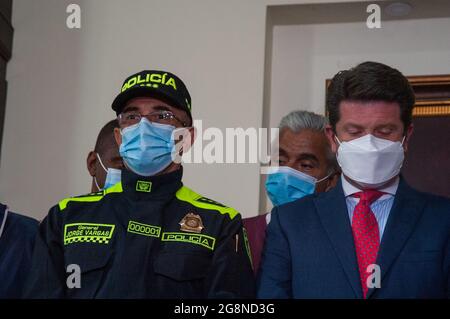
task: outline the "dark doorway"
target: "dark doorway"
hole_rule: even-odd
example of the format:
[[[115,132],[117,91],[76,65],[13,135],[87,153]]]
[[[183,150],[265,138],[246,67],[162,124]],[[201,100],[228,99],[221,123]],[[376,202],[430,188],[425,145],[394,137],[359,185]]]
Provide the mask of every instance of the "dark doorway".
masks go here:
[[[410,141],[408,153],[403,169],[403,174],[410,185],[421,191],[429,192],[440,195],[450,197],[450,116],[434,116],[430,117],[414,117],[413,122],[415,131]]]
[[[416,103],[413,112],[414,133],[410,141],[408,151],[402,172],[406,179],[411,185],[419,190],[445,196],[450,197],[450,75],[431,75],[427,76],[412,76],[408,77],[416,96]]]
[[[6,99],[7,84],[6,79],[6,70],[7,62],[10,60],[12,51],[13,29],[11,22],[12,8],[12,0],[1,0],[0,3],[0,153],[3,134],[4,120],[5,115]],[[0,157],[1,159],[1,152]]]

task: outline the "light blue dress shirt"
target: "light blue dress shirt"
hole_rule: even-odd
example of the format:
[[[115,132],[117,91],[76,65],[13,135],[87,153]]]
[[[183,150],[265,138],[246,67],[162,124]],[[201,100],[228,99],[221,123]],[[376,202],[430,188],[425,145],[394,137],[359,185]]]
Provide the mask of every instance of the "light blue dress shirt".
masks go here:
[[[379,228],[380,236],[381,241],[390,212],[392,208],[395,196],[398,187],[399,181],[398,177],[394,182],[383,188],[377,189],[385,194],[371,204],[371,209],[374,214],[378,224]],[[360,199],[350,196],[363,190],[357,188],[348,182],[343,175],[341,179],[344,193],[346,199],[346,203],[351,224],[354,210]]]

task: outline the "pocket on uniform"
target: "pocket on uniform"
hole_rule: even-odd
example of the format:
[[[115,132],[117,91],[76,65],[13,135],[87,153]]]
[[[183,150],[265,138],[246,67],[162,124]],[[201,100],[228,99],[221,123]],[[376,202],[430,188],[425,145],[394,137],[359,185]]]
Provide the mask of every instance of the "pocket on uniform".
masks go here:
[[[66,267],[71,264],[75,264],[79,266],[82,274],[106,267],[112,255],[112,250],[108,247],[98,246],[100,247],[94,247],[80,244],[76,246],[70,247],[67,248],[65,253]]]
[[[67,248],[65,254],[66,270],[69,265],[74,264],[80,266],[80,283],[81,287],[67,287],[66,293],[68,298],[76,298],[91,299],[99,296],[99,292],[105,280],[108,265],[112,257],[113,251],[108,247],[99,246],[99,247],[81,244],[78,246],[74,246]],[[73,272],[68,272],[67,275],[69,281],[69,276],[73,276]]]
[[[211,262],[211,256],[206,254],[199,253],[165,252],[160,252],[153,263],[155,273],[177,281],[187,281],[205,278],[207,276]]]

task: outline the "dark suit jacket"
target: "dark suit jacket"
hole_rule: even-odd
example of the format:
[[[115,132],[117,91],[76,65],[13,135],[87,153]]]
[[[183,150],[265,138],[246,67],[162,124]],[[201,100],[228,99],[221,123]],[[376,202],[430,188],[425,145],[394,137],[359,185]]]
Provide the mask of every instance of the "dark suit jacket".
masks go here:
[[[0,238],[0,299],[20,298],[26,281],[27,276],[30,271],[32,253],[36,235],[38,231],[38,221],[28,217],[10,212],[6,215],[5,227]],[[5,216],[6,205],[0,204],[0,226],[3,221]]]
[[[268,230],[258,282],[258,297],[263,298],[363,298],[350,221],[341,182],[336,187],[329,192],[311,195],[290,203],[274,208]],[[381,270],[381,287],[368,289],[368,298],[450,298],[450,199],[419,192],[411,188],[401,179],[380,245],[377,262]]]

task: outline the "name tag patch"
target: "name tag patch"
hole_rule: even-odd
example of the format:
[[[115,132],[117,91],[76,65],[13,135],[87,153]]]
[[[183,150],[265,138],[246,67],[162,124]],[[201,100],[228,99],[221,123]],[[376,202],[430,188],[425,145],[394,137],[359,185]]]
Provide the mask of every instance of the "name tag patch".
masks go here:
[[[108,244],[110,239],[111,239],[116,225],[108,224],[84,223],[74,223],[72,224],[66,224],[64,227],[64,245],[80,242],[89,242],[103,244]]]
[[[152,237],[160,237],[161,227],[140,223],[133,221],[129,221],[127,231],[131,233],[147,236]]]

